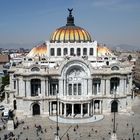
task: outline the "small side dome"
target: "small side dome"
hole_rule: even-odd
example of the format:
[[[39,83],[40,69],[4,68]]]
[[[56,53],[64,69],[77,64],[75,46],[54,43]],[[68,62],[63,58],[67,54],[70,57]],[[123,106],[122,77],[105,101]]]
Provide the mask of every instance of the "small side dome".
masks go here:
[[[66,26],[63,26],[57,29],[56,30],[52,35],[50,39],[50,42],[65,42],[63,43],[71,42],[69,43],[78,42],[92,42],[92,39],[89,33],[84,29],[78,26],[75,26],[74,21],[74,17],[72,15],[72,10],[74,9],[68,9],[69,11],[69,16],[67,18],[67,22]]]
[[[98,43],[97,49],[97,53],[98,57],[105,56],[113,56],[113,55],[109,49],[105,46],[103,45],[99,45]]]
[[[27,57],[31,58],[36,57],[43,57],[47,56],[48,51],[47,48],[46,43],[44,43],[35,47],[28,53]]]

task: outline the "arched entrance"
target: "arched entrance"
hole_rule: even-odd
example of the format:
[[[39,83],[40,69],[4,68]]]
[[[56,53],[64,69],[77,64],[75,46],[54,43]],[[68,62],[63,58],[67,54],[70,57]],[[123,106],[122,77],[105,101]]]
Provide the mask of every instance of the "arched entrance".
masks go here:
[[[114,100],[111,105],[111,112],[118,112],[118,102]]]
[[[33,115],[40,115],[40,108],[39,104],[35,103],[33,106]]]

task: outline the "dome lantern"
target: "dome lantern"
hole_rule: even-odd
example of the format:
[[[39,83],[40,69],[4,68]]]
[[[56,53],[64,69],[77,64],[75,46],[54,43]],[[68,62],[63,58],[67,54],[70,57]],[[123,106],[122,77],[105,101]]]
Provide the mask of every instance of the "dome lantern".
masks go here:
[[[67,23],[66,25],[59,28],[54,32],[53,33],[50,39],[51,44],[52,43],[57,42],[57,43],[61,42],[66,43],[71,42],[69,43],[80,42],[92,42],[92,39],[89,33],[84,29],[80,27],[75,25],[74,22],[74,17],[72,15],[73,7],[72,9],[68,9],[69,13],[69,16],[67,18]]]
[[[69,16],[67,18],[67,22],[66,26],[75,26],[74,21],[74,17],[72,15],[73,8],[71,9],[68,8],[69,14]]]

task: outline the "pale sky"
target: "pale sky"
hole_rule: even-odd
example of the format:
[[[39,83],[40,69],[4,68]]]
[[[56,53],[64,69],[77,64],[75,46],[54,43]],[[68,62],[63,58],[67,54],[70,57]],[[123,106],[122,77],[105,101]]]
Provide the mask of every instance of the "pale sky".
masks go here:
[[[92,36],[92,39],[100,43],[115,45],[123,44],[127,44],[135,46],[140,46],[140,0],[0,0],[0,47],[2,47],[2,44],[31,44],[31,49],[33,44],[37,44],[44,41],[49,40],[50,36],[55,29],[65,25],[68,14],[67,8],[72,8],[74,9],[72,13],[75,19],[75,25],[79,26],[86,29]]]

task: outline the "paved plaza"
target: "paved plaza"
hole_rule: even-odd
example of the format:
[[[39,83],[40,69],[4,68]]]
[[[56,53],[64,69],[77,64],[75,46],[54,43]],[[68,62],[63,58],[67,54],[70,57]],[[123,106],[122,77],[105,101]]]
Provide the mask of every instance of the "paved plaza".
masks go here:
[[[75,124],[69,123],[65,124],[63,123],[59,123],[59,135],[61,139],[62,140],[110,140],[111,135],[112,131],[113,125],[112,117],[113,119],[113,114],[106,114],[108,115],[104,115],[104,118],[98,121],[96,121],[88,123],[80,123]],[[11,137],[11,140],[13,140],[14,138],[18,140],[54,140],[54,135],[56,131],[56,122],[51,120],[50,119],[45,117],[36,116],[34,117],[27,118],[24,120],[24,124],[20,124],[13,132],[14,136],[13,139]],[[118,140],[140,140],[140,97],[136,97],[134,102],[133,105],[132,109],[134,113],[130,113],[116,114],[116,124],[117,134]],[[4,139],[4,135],[10,133],[10,132],[5,129],[0,131],[0,136],[2,140]]]

